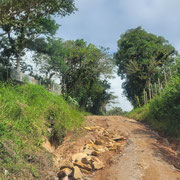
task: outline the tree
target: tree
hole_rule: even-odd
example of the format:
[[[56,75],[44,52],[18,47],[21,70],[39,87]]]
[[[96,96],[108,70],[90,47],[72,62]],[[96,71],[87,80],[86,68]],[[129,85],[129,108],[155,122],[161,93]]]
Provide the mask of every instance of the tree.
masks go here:
[[[88,106],[87,110],[92,113],[95,114],[105,114],[106,112],[106,108],[107,104],[108,104],[112,103],[115,98],[117,98],[118,97],[114,96],[112,92],[109,92],[109,90],[111,87],[107,80],[100,80],[94,83],[92,88],[91,89],[91,106]]]
[[[175,61],[173,65],[171,67],[171,77],[172,75],[175,76],[180,76],[180,55],[178,55],[175,59]]]
[[[108,54],[106,49],[98,48],[92,44],[88,44],[83,40],[78,40],[74,41],[67,41],[64,45],[66,50],[66,54],[65,61],[68,67],[67,71],[62,77],[62,82],[63,92],[67,93],[70,96],[76,99],[81,107],[91,111],[95,105],[95,102],[97,98],[102,102],[104,97],[103,98],[102,94],[106,94],[106,90],[109,88],[105,82],[101,77],[109,75],[112,75],[114,65],[113,60]],[[99,107],[96,110],[100,112],[99,108],[103,104],[99,103]],[[100,96],[102,97],[101,100]],[[97,103],[96,106],[97,108]]]
[[[60,80],[61,82],[62,74],[64,74],[66,72],[68,67],[64,60],[66,56],[65,52],[65,48],[63,46],[63,40],[59,38],[39,38],[30,43],[28,48],[35,52],[34,53],[33,60],[38,68],[39,71],[38,71],[40,75],[44,77],[48,83],[51,81],[54,76]]]
[[[81,107],[87,110],[96,114],[102,113],[105,109],[106,104],[110,101],[112,97],[112,93],[106,91],[111,87],[105,79],[112,77],[113,69],[115,64],[113,60],[109,54],[107,49],[101,47],[99,48],[92,44],[88,44],[82,39],[74,41],[69,40],[64,42],[62,39],[48,38],[39,38],[29,44],[29,48],[35,52],[34,59],[36,63],[40,68],[41,75],[45,74],[46,80],[50,81],[53,76],[55,76],[60,80],[62,88],[62,92],[67,99],[71,97],[76,100]]]
[[[162,76],[162,69],[169,64],[174,61],[174,57],[176,54],[175,48],[166,40],[163,37],[154,35],[155,34],[148,33],[140,27],[128,30],[125,34],[122,34],[120,39],[118,42],[118,50],[114,56],[116,63],[118,67],[118,75],[120,75],[122,79],[125,79],[125,82],[123,84],[124,93],[128,99],[132,104],[132,105],[137,106],[138,103],[135,97],[139,97],[140,101],[140,104],[143,104],[141,97],[142,97],[144,88],[146,88],[149,82],[154,82]]]
[[[98,114],[103,113],[101,112],[105,109],[101,107],[108,102],[108,96],[110,100],[109,94],[107,91],[110,87],[107,82],[102,79],[111,77],[113,71],[114,65],[113,60],[108,53],[107,49],[101,47],[99,48],[92,44],[88,44],[82,39],[80,39],[75,41],[71,41],[71,40],[63,42],[63,58],[66,65],[66,71],[61,72],[62,77],[61,82],[63,92],[67,97],[69,96],[76,99],[80,106],[81,107],[93,113]],[[99,100],[97,104],[97,99]]]
[[[16,0],[7,0],[0,2],[0,29],[2,32],[0,35],[0,43],[3,43],[5,38],[9,45],[7,49],[5,48],[1,50],[7,53],[7,51],[12,53],[8,57],[11,61],[15,59],[16,61],[16,65],[18,69],[20,68],[21,58],[23,55],[25,49],[28,42],[36,38],[40,35],[50,36],[55,34],[58,27],[57,23],[52,19],[52,15],[56,15],[65,16],[73,13],[76,9],[74,4],[74,0],[37,0],[20,0],[22,1]]]
[[[106,115],[118,115],[116,116],[120,115],[120,116],[125,114],[126,112],[123,111],[121,107],[114,107],[106,113],[108,114]]]

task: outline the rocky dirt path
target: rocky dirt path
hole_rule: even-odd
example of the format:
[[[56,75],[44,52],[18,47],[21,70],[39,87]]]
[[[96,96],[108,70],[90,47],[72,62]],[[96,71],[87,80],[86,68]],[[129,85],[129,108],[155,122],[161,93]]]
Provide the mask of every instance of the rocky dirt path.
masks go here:
[[[126,146],[122,155],[115,155],[113,158],[113,163],[109,165],[109,167],[97,172],[92,179],[95,180],[180,180],[180,171],[176,168],[180,168],[180,158],[178,158],[178,152],[173,151],[169,146],[169,144],[167,140],[161,137],[156,133],[150,130],[143,125],[134,120],[129,119],[124,117],[113,117],[95,116],[91,116],[87,119],[92,123],[101,126],[105,126],[115,132],[128,136],[128,141]]]
[[[134,120],[119,116],[88,116],[85,126],[76,132],[69,133],[62,144],[57,149],[48,142],[43,145],[47,150],[54,154],[54,160],[58,170],[56,179],[70,180],[74,179],[89,180],[180,180],[180,147],[176,146],[176,151],[171,148],[172,147],[166,139],[161,137],[156,133],[148,128],[144,125]]]

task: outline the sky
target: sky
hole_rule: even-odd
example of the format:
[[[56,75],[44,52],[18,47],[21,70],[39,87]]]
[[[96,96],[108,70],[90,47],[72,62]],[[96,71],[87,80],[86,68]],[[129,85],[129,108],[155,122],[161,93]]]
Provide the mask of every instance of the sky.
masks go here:
[[[91,43],[105,47],[109,47],[111,53],[117,52],[117,42],[120,38],[121,34],[126,32],[128,29],[135,28],[140,26],[148,32],[164,37],[180,52],[180,10],[179,11],[180,4],[180,0],[75,0],[76,7],[78,8],[78,11],[71,15],[64,18],[56,18],[57,22],[61,25],[58,31],[57,36],[67,40],[72,39],[70,40],[83,39],[89,43]],[[110,81],[111,85],[111,89],[118,98],[119,102],[115,105],[120,107],[126,111],[130,111],[132,108],[132,106],[122,94],[123,91],[121,87],[123,81],[116,74],[116,78]]]

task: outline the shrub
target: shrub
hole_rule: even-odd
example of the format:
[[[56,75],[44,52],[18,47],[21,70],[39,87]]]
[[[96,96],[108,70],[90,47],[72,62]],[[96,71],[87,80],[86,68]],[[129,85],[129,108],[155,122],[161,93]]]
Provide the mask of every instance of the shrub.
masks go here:
[[[178,75],[171,79],[171,80],[165,88],[160,96],[158,96],[150,101],[146,106],[136,109],[129,113],[127,116],[131,118],[136,118],[134,119],[145,121],[149,123],[153,128],[162,132],[166,134],[167,135],[178,138],[180,137],[180,78]]]
[[[177,76],[172,79],[168,85],[164,90],[160,96],[150,102],[149,109],[149,113],[153,115],[154,118],[161,127],[161,130],[165,131],[164,132],[173,136],[179,136],[180,138],[180,77]]]

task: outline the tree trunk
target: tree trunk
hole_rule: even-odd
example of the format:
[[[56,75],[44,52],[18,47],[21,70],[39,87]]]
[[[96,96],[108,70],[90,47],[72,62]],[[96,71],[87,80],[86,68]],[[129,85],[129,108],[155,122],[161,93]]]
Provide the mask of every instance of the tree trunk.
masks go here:
[[[18,73],[22,72],[21,71],[21,64],[20,66],[21,60],[21,56],[19,54],[16,61],[16,68]]]

